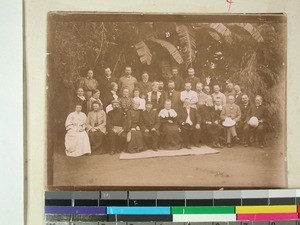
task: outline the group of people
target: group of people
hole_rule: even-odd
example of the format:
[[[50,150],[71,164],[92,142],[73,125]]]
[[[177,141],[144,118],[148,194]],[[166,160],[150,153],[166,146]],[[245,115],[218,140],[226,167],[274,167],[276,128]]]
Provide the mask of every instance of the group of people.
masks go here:
[[[193,68],[188,68],[188,77],[184,80],[178,73],[178,68],[172,68],[172,76],[167,80],[150,82],[148,73],[144,71],[139,82],[132,74],[132,67],[126,67],[124,76],[117,79],[113,76],[110,68],[105,68],[105,77],[99,83],[93,76],[93,71],[89,70],[86,77],[80,82],[74,102],[75,111],[69,114],[65,123],[67,132],[65,138],[66,155],[75,157],[96,151],[113,154],[121,152],[135,153],[150,149],[157,151],[158,149],[173,150],[184,148],[191,149],[192,145],[200,148],[200,144],[206,141],[216,148],[222,148],[221,140],[225,139],[227,147],[231,148],[233,143],[240,141],[246,148],[250,143],[250,137],[253,133],[257,139],[260,148],[264,148],[264,133],[267,116],[267,109],[262,103],[262,97],[258,95],[252,104],[247,94],[242,93],[240,86],[229,82],[226,86],[226,92],[222,93],[219,85],[213,82],[211,78],[207,76],[203,82],[196,76]]]

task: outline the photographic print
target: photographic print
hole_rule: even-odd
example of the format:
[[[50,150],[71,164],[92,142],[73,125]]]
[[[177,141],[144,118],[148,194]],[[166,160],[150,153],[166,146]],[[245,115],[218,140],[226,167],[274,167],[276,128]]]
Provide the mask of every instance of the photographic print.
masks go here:
[[[84,190],[115,189],[160,189],[239,188],[286,188],[286,16],[281,14],[147,14],[49,12],[47,32],[47,84],[46,88],[47,112],[46,122],[47,126],[47,189],[72,189]]]

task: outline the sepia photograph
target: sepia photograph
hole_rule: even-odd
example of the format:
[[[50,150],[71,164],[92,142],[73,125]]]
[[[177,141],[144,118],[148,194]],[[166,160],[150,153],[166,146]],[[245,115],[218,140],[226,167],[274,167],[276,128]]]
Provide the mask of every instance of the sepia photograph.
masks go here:
[[[156,189],[247,188],[287,188],[286,141],[286,59],[287,36],[286,15],[278,14],[156,14],[69,12],[48,12],[47,30],[47,68],[45,94],[47,115],[45,119],[47,128],[46,145],[46,185],[48,189],[62,190],[75,189],[79,190],[124,189]]]

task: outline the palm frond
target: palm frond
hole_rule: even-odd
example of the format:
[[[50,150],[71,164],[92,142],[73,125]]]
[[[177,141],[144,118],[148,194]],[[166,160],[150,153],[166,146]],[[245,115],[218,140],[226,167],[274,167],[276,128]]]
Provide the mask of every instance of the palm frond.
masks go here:
[[[180,42],[182,51],[185,58],[186,66],[191,65],[195,58],[195,54],[196,44],[195,35],[192,29],[190,29],[185,25],[176,25],[176,31],[178,34],[178,35]]]
[[[142,41],[137,43],[136,42],[135,47],[140,58],[141,63],[144,64],[150,65],[151,64],[152,56],[152,55],[149,48],[148,47],[145,43],[146,42]]]
[[[250,33],[253,38],[258,42],[261,43],[259,42],[264,42],[264,39],[260,33],[252,24],[248,23],[237,23],[234,25],[236,25],[243,28],[244,29],[249,33]]]
[[[184,60],[183,59],[180,53],[176,47],[172,44],[171,43],[164,40],[158,39],[152,36],[153,37],[149,37],[148,40],[156,43],[160,45],[168,51],[172,56],[178,64],[182,64]]]
[[[210,26],[210,28],[214,30],[223,36],[226,42],[228,42],[230,44],[234,43],[233,42],[232,34],[231,32],[224,24],[220,23],[211,23]]]

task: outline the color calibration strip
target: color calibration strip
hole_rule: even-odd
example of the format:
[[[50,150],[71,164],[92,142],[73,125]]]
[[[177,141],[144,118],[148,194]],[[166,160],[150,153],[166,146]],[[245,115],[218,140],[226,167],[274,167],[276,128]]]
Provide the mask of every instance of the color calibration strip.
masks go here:
[[[259,190],[227,191],[223,190],[217,191],[157,191],[159,192],[135,191],[131,192],[121,191],[87,192],[45,192],[45,220],[47,225],[66,224],[70,225],[77,224],[84,224],[111,225],[115,224],[124,225],[137,225],[137,223],[143,225],[185,225],[189,224],[202,225],[224,225],[220,223],[236,225],[250,225],[250,223],[256,223],[259,225],[300,225],[300,193],[300,189],[283,189],[279,190]]]

